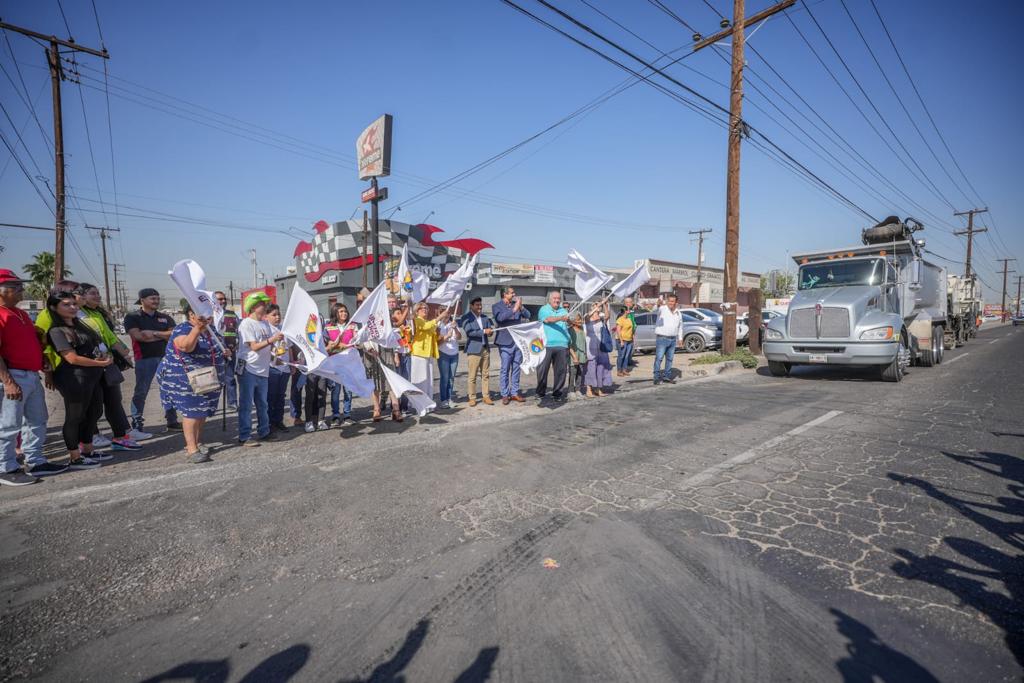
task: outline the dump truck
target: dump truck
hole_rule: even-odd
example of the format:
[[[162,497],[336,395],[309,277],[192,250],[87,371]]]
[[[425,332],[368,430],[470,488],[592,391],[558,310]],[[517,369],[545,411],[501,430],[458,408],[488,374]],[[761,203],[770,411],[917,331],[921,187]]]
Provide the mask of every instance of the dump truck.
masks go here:
[[[794,365],[824,365],[877,368],[881,380],[899,383],[912,365],[932,366],[942,362],[946,329],[949,324],[946,269],[925,259],[925,240],[914,235],[925,228],[919,220],[892,216],[862,231],[861,245],[840,249],[794,254],[798,269],[797,291],[790,302],[786,316],[772,320],[767,326],[763,348],[772,376],[787,376]]]
[[[945,348],[950,349],[963,345],[977,334],[978,323],[982,310],[982,305],[980,284],[975,275],[963,276],[951,274],[947,278],[947,322],[944,341]]]

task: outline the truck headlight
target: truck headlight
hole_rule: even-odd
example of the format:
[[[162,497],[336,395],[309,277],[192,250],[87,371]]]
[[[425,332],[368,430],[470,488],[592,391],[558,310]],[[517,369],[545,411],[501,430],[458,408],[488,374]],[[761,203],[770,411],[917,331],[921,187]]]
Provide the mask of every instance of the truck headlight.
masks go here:
[[[860,334],[860,339],[870,341],[883,341],[892,339],[894,335],[893,327],[890,326],[868,329]]]
[[[768,327],[765,336],[766,340],[779,340],[783,339],[783,334],[778,331]]]

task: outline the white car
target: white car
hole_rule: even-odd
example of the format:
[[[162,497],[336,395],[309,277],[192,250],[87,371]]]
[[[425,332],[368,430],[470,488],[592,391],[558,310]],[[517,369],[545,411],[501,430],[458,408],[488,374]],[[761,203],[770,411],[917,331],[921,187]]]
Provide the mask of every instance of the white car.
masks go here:
[[[721,324],[723,318],[721,314],[710,309],[702,308],[683,308],[681,311],[698,319],[709,322],[713,322]],[[745,321],[737,319],[737,329],[736,338],[737,342],[746,341],[749,335],[749,327]]]

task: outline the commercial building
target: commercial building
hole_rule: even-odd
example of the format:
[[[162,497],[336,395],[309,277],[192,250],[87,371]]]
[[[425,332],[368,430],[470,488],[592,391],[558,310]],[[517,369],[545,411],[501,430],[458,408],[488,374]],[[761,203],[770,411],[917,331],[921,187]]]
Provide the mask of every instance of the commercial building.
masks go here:
[[[720,311],[723,300],[724,280],[724,269],[703,266],[698,270],[698,265],[651,259],[646,259],[635,262],[633,269],[642,263],[646,264],[652,280],[637,293],[638,304],[646,306],[651,305],[661,296],[672,293],[676,294],[681,306],[699,306]],[[741,315],[749,310],[749,293],[760,288],[760,273],[741,272],[738,284],[737,305],[737,314]],[[616,269],[615,273],[629,273],[632,269]]]

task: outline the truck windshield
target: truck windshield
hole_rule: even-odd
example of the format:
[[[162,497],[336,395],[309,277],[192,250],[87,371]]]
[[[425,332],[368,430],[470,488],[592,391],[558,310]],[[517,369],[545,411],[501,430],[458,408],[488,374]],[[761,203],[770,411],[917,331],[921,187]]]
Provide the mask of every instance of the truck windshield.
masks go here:
[[[806,290],[833,287],[867,285],[881,285],[884,280],[884,263],[882,259],[836,261],[802,266],[799,271],[799,290]]]

